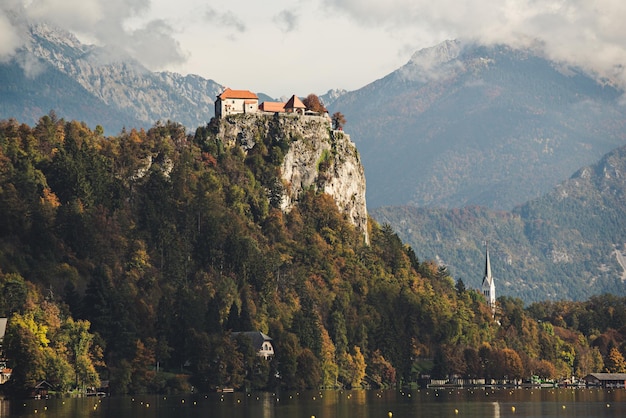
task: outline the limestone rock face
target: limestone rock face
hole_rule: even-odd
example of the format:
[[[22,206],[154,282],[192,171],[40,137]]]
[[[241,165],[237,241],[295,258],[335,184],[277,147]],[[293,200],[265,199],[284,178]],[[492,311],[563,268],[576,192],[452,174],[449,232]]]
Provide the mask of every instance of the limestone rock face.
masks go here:
[[[218,136],[226,146],[240,146],[245,152],[253,148],[257,141],[269,136],[273,142],[284,141],[290,145],[284,156],[281,167],[281,175],[283,183],[282,210],[288,212],[293,208],[302,192],[313,188],[318,191],[326,193],[333,197],[339,210],[345,214],[348,220],[364,233],[365,242],[369,242],[367,231],[366,185],[364,170],[356,147],[348,135],[342,131],[332,130],[329,117],[319,116],[307,116],[287,114],[273,115],[269,114],[253,114],[228,117],[220,121]]]

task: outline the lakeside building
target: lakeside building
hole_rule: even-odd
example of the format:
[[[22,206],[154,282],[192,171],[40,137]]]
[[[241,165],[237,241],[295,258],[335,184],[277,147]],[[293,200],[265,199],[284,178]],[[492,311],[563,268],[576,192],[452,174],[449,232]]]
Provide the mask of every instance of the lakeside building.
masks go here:
[[[592,373],[586,376],[585,376],[584,380],[588,386],[600,386],[606,388],[622,388],[626,387],[626,373]]]

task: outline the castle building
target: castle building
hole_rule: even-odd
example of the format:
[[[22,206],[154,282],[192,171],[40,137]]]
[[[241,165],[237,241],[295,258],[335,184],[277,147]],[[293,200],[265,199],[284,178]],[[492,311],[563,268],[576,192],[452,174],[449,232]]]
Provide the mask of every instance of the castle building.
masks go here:
[[[222,93],[217,96],[217,100],[215,102],[215,115],[218,119],[230,114],[255,113],[258,111],[258,96],[253,92],[246,90],[233,90],[227,87]]]
[[[494,279],[492,275],[490,263],[489,251],[487,246],[486,253],[485,270],[483,279],[482,284],[482,292],[486,299],[494,314],[495,314],[496,305],[495,284]]]

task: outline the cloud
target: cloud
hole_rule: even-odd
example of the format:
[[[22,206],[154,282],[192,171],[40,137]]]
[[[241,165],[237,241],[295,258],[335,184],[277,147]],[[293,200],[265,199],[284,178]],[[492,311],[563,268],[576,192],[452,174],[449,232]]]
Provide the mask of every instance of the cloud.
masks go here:
[[[26,28],[28,24],[45,23],[67,30],[100,46],[104,47],[110,52],[119,52],[120,56],[130,55],[149,67],[163,67],[169,64],[184,61],[186,57],[175,38],[173,29],[162,20],[154,20],[143,23],[138,27],[132,27],[129,23],[134,18],[139,18],[150,10],[150,0],[3,0],[0,9],[0,32],[4,38],[0,49],[0,57],[8,57],[28,41]],[[7,36],[10,42],[4,41]]]
[[[22,27],[20,23],[22,12],[21,13],[22,6],[19,0],[4,0],[0,6],[0,34],[2,34],[2,41],[0,41],[0,62],[6,61],[13,57],[17,49],[23,46],[25,42],[25,38]]]
[[[180,43],[173,38],[173,30],[168,23],[163,20],[151,20],[146,26],[129,33],[132,40],[132,46],[131,55],[149,68],[161,68],[169,63],[183,61],[186,57],[181,51]]]
[[[212,8],[211,8],[205,13],[206,19],[218,26],[234,29],[237,32],[242,33],[246,31],[246,26],[242,20],[238,18],[236,14],[231,11],[228,11],[221,13]]]
[[[299,17],[293,12],[289,10],[284,10],[274,16],[273,20],[283,32],[291,32],[295,30],[298,25],[298,21]]]
[[[9,59],[15,52],[23,43],[16,29],[9,20],[6,15],[0,14],[0,33],[2,33],[2,42],[0,42],[0,62]]]
[[[622,24],[626,17],[626,3],[621,0],[534,0],[440,0],[436,2],[426,0],[321,0],[327,8],[337,14],[345,15],[362,25],[384,28],[389,31],[395,31],[423,36],[430,34],[451,39],[474,40],[488,44],[503,43],[518,47],[540,45],[547,58],[570,63],[607,77],[617,77],[626,83],[626,75],[623,68],[626,64],[626,25]]]
[[[45,71],[46,69],[45,65],[36,57],[30,53],[22,53],[17,55],[16,55],[15,59],[18,64],[23,70],[26,77],[31,79],[36,77]]]

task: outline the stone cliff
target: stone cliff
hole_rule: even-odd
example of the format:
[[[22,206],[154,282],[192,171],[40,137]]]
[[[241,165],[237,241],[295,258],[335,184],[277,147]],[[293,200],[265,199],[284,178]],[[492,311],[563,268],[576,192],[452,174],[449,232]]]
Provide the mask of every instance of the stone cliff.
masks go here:
[[[356,146],[343,131],[332,130],[329,118],[320,116],[301,116],[290,114],[257,114],[255,115],[235,115],[219,120],[219,138],[226,146],[240,146],[245,152],[253,148],[258,140],[268,137],[274,142],[284,141],[289,145],[280,167],[283,186],[281,207],[286,213],[296,204],[302,191],[312,188],[318,191],[326,193],[333,197],[340,211],[344,213],[348,220],[363,232],[365,241],[369,242],[367,223],[368,218],[365,198],[366,186],[364,170]]]

